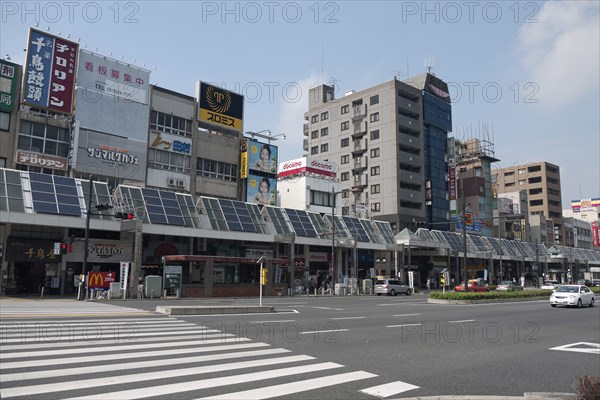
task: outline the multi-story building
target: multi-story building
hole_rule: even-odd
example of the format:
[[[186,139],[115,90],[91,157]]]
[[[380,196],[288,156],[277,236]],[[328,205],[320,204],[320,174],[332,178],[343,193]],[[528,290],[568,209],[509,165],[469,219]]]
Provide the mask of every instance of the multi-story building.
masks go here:
[[[563,209],[563,218],[571,218],[574,220],[582,221],[588,223],[591,237],[591,248],[600,248],[600,198],[595,198],[591,199],[587,199],[571,200],[571,209]],[[582,234],[585,232],[577,232]]]
[[[565,236],[565,228],[563,230],[560,176],[560,168],[556,165],[546,162],[534,162],[523,165],[517,165],[509,167],[496,169],[492,169],[492,181],[498,194],[524,189],[527,190],[529,201],[529,215],[535,215],[542,214],[553,221],[555,236],[555,244],[559,244],[566,245]]]
[[[0,62],[0,168],[14,168],[15,140],[17,138],[18,126],[18,116],[20,88],[22,79],[22,67],[3,58]]]
[[[447,84],[429,74],[403,82],[395,79],[357,92],[349,91],[342,97],[336,100],[333,87],[324,85],[311,89],[304,131],[305,136],[304,149],[308,154],[339,165],[339,178],[342,192],[341,201],[337,202],[338,212],[344,215],[367,217],[390,222],[397,233],[406,227],[413,229],[421,222],[445,220],[447,189],[445,182],[447,168],[444,139],[451,126],[451,120]],[[426,206],[426,197],[431,207]],[[364,209],[367,213],[359,214]]]

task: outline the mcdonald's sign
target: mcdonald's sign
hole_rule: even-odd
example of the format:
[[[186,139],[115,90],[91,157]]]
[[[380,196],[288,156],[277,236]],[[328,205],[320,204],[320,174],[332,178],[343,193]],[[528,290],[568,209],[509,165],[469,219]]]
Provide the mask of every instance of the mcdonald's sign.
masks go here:
[[[105,288],[109,288],[111,282],[115,282],[115,278],[116,274],[113,272],[90,272],[88,275],[88,288],[90,289]]]

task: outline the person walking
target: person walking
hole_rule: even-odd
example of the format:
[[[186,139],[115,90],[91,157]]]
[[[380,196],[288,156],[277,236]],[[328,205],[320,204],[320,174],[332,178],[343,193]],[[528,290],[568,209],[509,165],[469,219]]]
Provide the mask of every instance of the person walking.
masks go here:
[[[143,278],[141,277],[139,277],[138,282],[138,299],[144,299],[144,285]]]

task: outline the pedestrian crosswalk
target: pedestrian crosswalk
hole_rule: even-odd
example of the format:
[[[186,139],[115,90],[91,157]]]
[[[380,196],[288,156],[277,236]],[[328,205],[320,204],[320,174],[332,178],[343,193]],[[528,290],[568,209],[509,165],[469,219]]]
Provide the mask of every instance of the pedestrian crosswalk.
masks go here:
[[[116,315],[142,315],[149,314],[149,311],[128,307],[121,307],[99,302],[67,301],[12,301],[4,300],[0,302],[0,318],[20,318],[42,317],[63,316],[67,315],[78,316],[85,316]]]
[[[0,399],[141,399],[145,398],[168,399],[247,399],[292,398],[301,393],[308,398],[330,397],[319,391],[335,387],[335,398],[370,399],[376,397],[387,397],[418,388],[405,382],[391,382],[376,386],[368,385],[379,376],[367,371],[355,370],[335,362],[277,347],[270,344],[167,316],[148,313],[144,316],[73,319],[2,319],[0,326]]]

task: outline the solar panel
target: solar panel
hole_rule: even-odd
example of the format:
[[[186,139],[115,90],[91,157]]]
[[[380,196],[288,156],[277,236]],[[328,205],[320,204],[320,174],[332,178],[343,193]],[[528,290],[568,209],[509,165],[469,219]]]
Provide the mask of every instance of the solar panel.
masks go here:
[[[451,247],[454,251],[464,252],[463,238],[458,234],[450,232],[444,231],[439,231],[445,240]]]
[[[258,233],[265,233],[265,227],[262,218],[260,214],[260,210],[258,205],[253,203],[245,203],[247,207],[253,222],[256,228]]]
[[[309,217],[318,234],[322,237],[329,237],[331,240],[331,230],[324,220],[320,213],[313,212],[306,212]]]
[[[338,239],[344,239],[348,238],[352,236],[348,231],[344,223],[343,219],[339,216],[334,216],[335,226],[335,237]]]
[[[494,253],[499,256],[501,251],[498,240],[494,238],[487,237],[483,237],[482,240],[486,242],[494,251]]]
[[[195,206],[194,204],[193,197],[185,194],[177,193],[177,197],[184,220],[185,226],[193,228],[203,228]]]
[[[186,226],[186,224],[175,193],[166,191],[161,191],[154,189],[142,188],[142,193],[145,204],[148,217],[150,222],[154,224],[161,224],[182,226]]]
[[[34,209],[36,212],[58,214],[58,210],[57,205],[56,203],[38,202],[34,201],[33,203],[34,205]]]
[[[218,199],[220,205],[226,222],[230,230],[246,232],[255,232],[257,231],[245,203],[238,201],[223,199]]]
[[[475,251],[480,252],[488,252],[491,250],[489,246],[484,242],[480,236],[474,235],[468,235],[468,237],[471,241],[475,249]]]
[[[359,219],[353,217],[347,216],[343,216],[342,218],[345,224],[352,236],[356,239],[361,242],[371,242]]]
[[[293,209],[285,208],[285,212],[286,212],[294,230],[297,236],[308,237],[313,237],[313,238],[318,236],[316,231],[312,224],[311,220],[306,211]]]
[[[277,234],[283,234],[292,233],[293,231],[292,227],[287,221],[283,213],[283,209],[270,206],[264,206],[263,210],[265,209],[273,224]]]
[[[29,173],[30,181],[35,182],[43,182],[53,184],[53,182],[52,175],[51,175],[32,172]]]
[[[379,231],[382,235],[384,239],[387,244],[394,244],[396,243],[394,235],[390,225],[389,222],[379,221],[375,221],[375,224]]]
[[[229,230],[219,203],[218,199],[212,198],[202,197],[201,199],[203,208],[208,216],[211,226],[214,230],[225,231]]]
[[[77,216],[81,216],[81,210],[75,180],[72,178],[30,172],[29,174],[31,191],[33,203],[33,207],[36,212]]]
[[[370,220],[363,219],[359,219],[360,222],[369,238],[370,242],[374,243],[385,244],[384,238],[377,234],[375,228]]]
[[[503,252],[503,254],[510,255],[517,257],[523,256],[520,252],[516,247],[513,242],[506,239],[499,239],[502,244]]]

